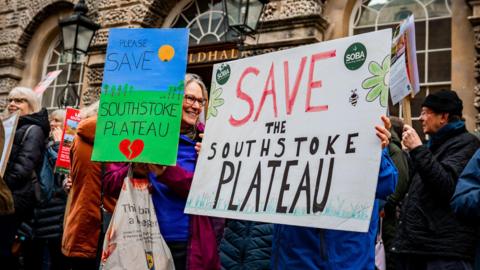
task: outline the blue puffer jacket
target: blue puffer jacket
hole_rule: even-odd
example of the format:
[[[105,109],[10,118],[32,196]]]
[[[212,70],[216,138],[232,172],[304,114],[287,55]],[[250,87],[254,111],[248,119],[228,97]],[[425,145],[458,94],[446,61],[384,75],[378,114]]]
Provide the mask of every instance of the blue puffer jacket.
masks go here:
[[[480,221],[480,154],[480,149],[475,152],[475,154],[468,163],[460,176],[451,202],[451,206],[455,213],[469,220],[475,220],[478,224]],[[474,269],[480,270],[480,242],[478,240],[475,257],[475,265]]]
[[[272,269],[305,270],[312,270],[316,269],[329,270],[339,270],[350,269],[354,270],[375,269],[374,262],[374,250],[376,233],[378,228],[378,200],[376,200],[374,206],[368,233],[363,233],[313,228],[285,225],[274,225],[274,232],[272,254]],[[382,154],[376,194],[377,199],[384,199],[394,191],[397,181],[398,173],[392,161],[388,155],[388,152],[384,150]]]
[[[468,163],[461,175],[456,186],[455,194],[452,198],[451,206],[456,213],[463,216],[467,218],[475,219],[480,222],[480,152],[479,148],[474,155]]]
[[[229,270],[266,270],[270,269],[270,263],[272,240],[273,224],[239,220],[229,220],[226,225],[223,238],[220,245],[220,253],[222,269]]]

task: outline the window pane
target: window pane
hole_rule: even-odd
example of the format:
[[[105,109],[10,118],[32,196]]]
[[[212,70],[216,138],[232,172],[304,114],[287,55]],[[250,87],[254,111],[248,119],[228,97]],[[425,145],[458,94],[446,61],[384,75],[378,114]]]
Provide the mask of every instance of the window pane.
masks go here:
[[[68,70],[68,64],[63,64],[65,65],[60,65],[59,68],[63,70],[59,75],[57,78],[56,83],[59,84],[66,84],[67,80]]]
[[[440,52],[433,52],[429,53],[428,68],[429,66],[428,77],[428,82],[432,82],[449,81],[451,80],[451,51],[442,51]]]
[[[415,30],[416,48],[418,50],[425,50],[426,29],[426,25],[425,21],[420,21],[422,22],[415,22]]]
[[[75,82],[79,82],[80,78],[80,76],[81,70],[79,65],[77,68],[73,69],[71,69],[71,74],[69,80]],[[65,72],[67,72],[66,70]]]
[[[175,23],[175,27],[178,28],[186,28],[188,23],[182,16],[179,16],[176,22]]]
[[[79,57],[78,62],[77,71],[68,70],[71,69],[71,64],[61,62],[62,48],[61,44],[58,40],[53,50],[51,50],[51,54],[46,56],[49,60],[48,64],[43,72],[43,77],[47,73],[56,70],[62,70],[62,71],[55,81],[51,83],[47,90],[43,93],[42,98],[42,106],[46,107],[50,110],[58,108],[57,99],[59,94],[66,93],[63,91],[67,85],[68,77],[71,72],[70,79],[76,82],[76,90],[81,89],[81,81],[83,74],[85,57]]]
[[[424,83],[425,81],[425,53],[417,53],[417,62],[419,73],[419,77],[420,83]]]
[[[55,66],[48,66],[47,69],[47,73],[53,71],[55,71],[57,67]]]
[[[449,89],[452,87],[449,85],[441,85],[439,86],[430,86],[428,90],[429,94],[437,92],[443,89]]]
[[[445,2],[445,0],[434,0],[433,2],[430,0],[427,1],[432,3],[427,6],[428,13],[430,18],[446,16],[450,16],[451,15],[449,10]],[[448,5],[450,6],[450,2]]]
[[[196,23],[190,26],[190,36],[195,38],[200,39],[202,37],[202,33],[200,29],[198,24]],[[195,43],[197,43],[196,41]]]
[[[421,87],[420,91],[411,101],[411,109],[412,117],[419,117],[420,115],[421,109],[421,105],[423,102],[425,98],[426,94],[426,87]]]
[[[450,48],[451,46],[451,18],[444,19],[432,20],[429,23],[429,49]]]
[[[53,91],[53,87],[48,87],[45,91],[42,96],[42,106],[45,107],[50,107],[52,106],[51,101],[52,103]]]
[[[391,28],[393,32],[393,30],[397,27],[397,24],[388,24],[386,25],[382,25],[377,28],[380,30]]]
[[[367,1],[364,0],[363,3],[368,2],[368,7],[374,9],[378,11],[379,10],[390,0],[375,0],[371,1],[367,0]]]
[[[358,23],[359,26],[366,25],[375,25],[376,18],[377,16],[377,12],[373,11],[368,8],[362,8],[362,14],[360,19]]]
[[[206,44],[211,43],[215,43],[224,41],[233,40],[239,37],[232,32],[227,30],[226,27],[227,19],[224,13],[223,2],[216,0],[191,0],[191,1],[182,12],[177,21],[170,27],[186,27],[190,29],[190,34],[189,41],[190,45]],[[234,21],[232,17],[229,17],[230,21]]]
[[[358,28],[354,30],[354,34],[357,35],[357,34],[361,34],[374,31],[374,27],[366,27],[364,28]]]
[[[393,116],[399,116],[399,104],[396,104],[394,107],[392,103],[391,98],[389,98],[389,114]]]
[[[51,55],[51,59],[50,59],[49,63],[56,63],[58,62],[59,54],[54,51]]]
[[[412,14],[415,16],[415,20],[427,17],[422,6],[414,0],[393,0],[384,6],[380,11],[379,19],[379,23],[399,22],[407,17]]]

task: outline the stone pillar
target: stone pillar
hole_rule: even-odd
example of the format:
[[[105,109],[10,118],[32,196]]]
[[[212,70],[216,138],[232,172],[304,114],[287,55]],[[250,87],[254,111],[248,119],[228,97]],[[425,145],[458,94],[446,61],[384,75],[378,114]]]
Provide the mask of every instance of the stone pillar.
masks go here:
[[[474,88],[475,97],[474,98],[474,105],[477,110],[477,113],[475,118],[475,122],[476,130],[480,130],[480,0],[466,0],[468,4],[472,7],[473,14],[469,18],[470,22],[472,25],[474,33],[474,44],[476,52],[474,67],[474,76],[476,81],[476,85]]]

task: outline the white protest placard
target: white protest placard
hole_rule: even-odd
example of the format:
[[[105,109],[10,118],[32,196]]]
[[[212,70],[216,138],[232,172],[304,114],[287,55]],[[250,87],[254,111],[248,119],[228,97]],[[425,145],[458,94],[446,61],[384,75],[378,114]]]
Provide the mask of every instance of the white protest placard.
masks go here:
[[[380,116],[386,113],[390,64],[391,30],[383,30],[370,33],[291,49],[215,65],[213,71],[212,85],[204,140],[186,206],[185,213],[276,223],[364,232],[368,230],[373,205],[381,154],[380,140],[376,137],[374,126],[381,124]]]
[[[406,67],[406,61],[405,54],[401,54],[391,66],[391,72],[390,89],[391,99],[393,104],[396,104],[403,100],[405,97],[411,93],[412,89],[408,76],[408,73]]]
[[[0,173],[2,177],[3,177],[9,158],[12,146],[15,133],[17,124],[19,119],[19,113],[15,112],[8,117],[2,120],[2,121],[4,127],[5,135],[3,150],[0,162]]]
[[[412,14],[398,26],[398,32],[393,40],[392,49],[391,83],[390,87],[390,91],[392,102],[394,105],[400,102],[400,101],[411,93],[415,95],[420,91],[419,74],[416,56],[415,29],[414,18]]]
[[[46,74],[44,78],[33,88],[34,92],[38,94],[42,94],[48,87],[59,75],[62,71],[63,70],[56,70]]]

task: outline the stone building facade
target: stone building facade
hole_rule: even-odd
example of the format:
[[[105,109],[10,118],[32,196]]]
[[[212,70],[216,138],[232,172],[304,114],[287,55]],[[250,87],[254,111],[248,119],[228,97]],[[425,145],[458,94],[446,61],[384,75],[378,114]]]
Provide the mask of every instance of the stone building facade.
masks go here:
[[[70,65],[62,60],[58,21],[72,13],[75,0],[0,0],[0,99],[4,99],[9,90],[18,85],[33,87],[49,71],[57,69],[65,70],[45,93],[42,101],[45,106],[52,108],[56,107],[55,100],[72,78],[78,82],[72,86],[81,95],[81,105],[89,104],[98,98],[103,75],[103,67],[108,36],[108,29],[118,27],[144,28],[157,27],[189,27],[191,31],[188,71],[200,73],[208,83],[213,63],[221,61],[270,52],[309,43],[325,41],[364,32],[393,26],[406,15],[415,14],[417,33],[417,44],[421,43],[418,55],[420,72],[423,76],[422,91],[412,102],[412,115],[417,129],[420,110],[420,100],[427,94],[440,88],[451,88],[457,90],[464,103],[464,113],[469,131],[480,127],[480,1],[470,0],[272,0],[266,6],[260,20],[258,33],[253,37],[247,37],[242,45],[224,29],[223,11],[219,0],[85,0],[89,9],[88,16],[102,26],[95,36],[88,54],[83,60],[81,69],[72,71]],[[392,114],[401,114],[401,108],[392,107]]]

